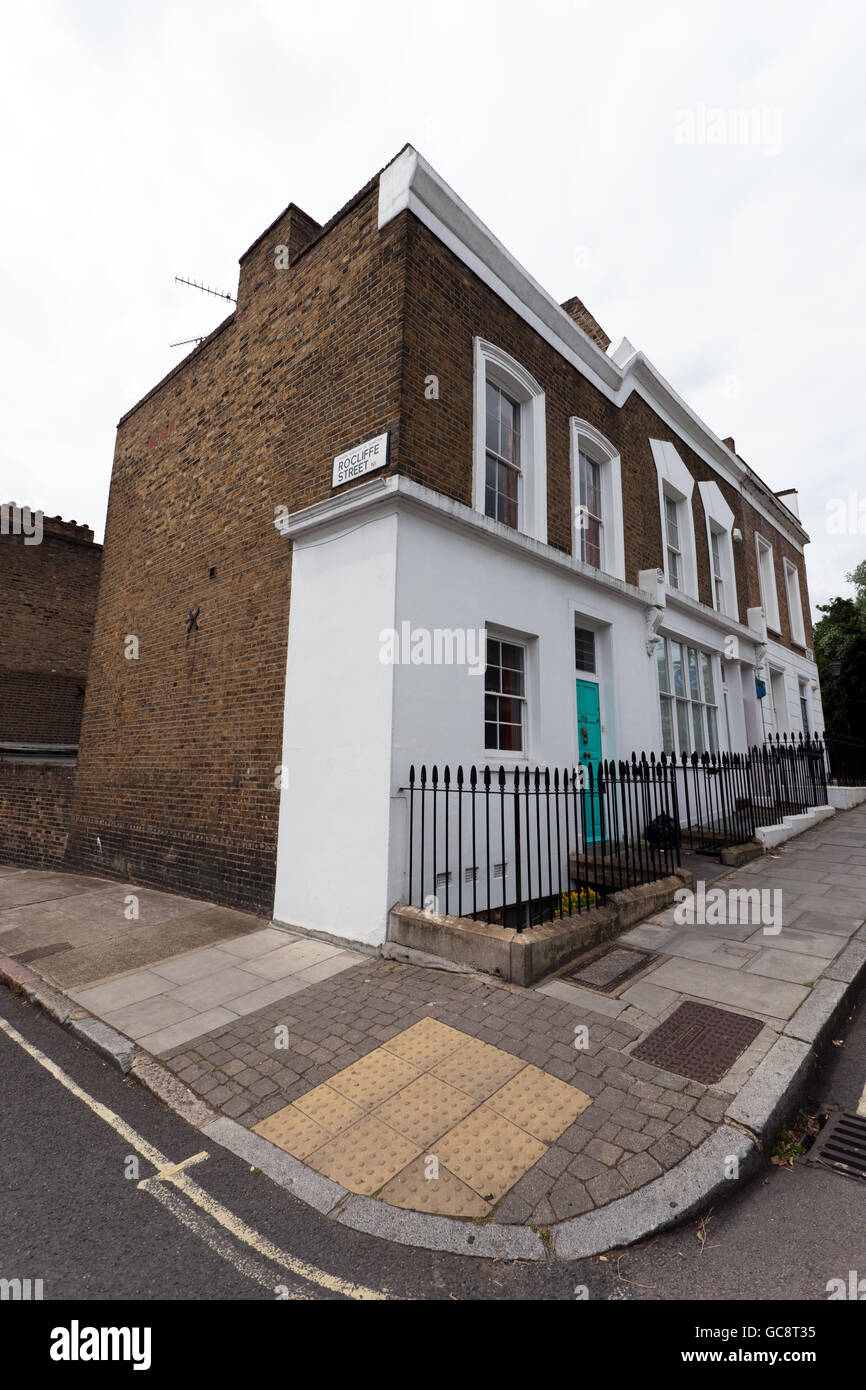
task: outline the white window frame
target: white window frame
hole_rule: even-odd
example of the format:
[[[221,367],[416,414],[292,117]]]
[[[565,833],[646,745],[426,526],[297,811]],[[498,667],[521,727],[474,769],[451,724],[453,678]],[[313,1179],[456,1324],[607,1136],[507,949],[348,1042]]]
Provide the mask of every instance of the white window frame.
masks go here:
[[[714,752],[717,756],[723,749],[723,731],[722,718],[725,713],[725,682],[718,655],[708,649],[678,635],[664,636],[656,651],[657,685],[659,716],[660,745],[665,753],[671,753],[671,747],[664,744],[663,701],[668,700],[675,751],[679,757],[685,751],[690,757],[693,752]],[[683,671],[683,689],[680,695],[674,687],[672,644],[677,644],[680,648]],[[684,710],[691,741],[690,746],[683,749],[679,726],[679,705]],[[690,677],[689,650],[695,652],[698,698],[693,697]],[[658,667],[664,658],[668,690],[662,693],[658,680]],[[709,667],[713,688],[713,701],[708,698],[702,657]],[[695,737],[695,726],[699,718],[701,727],[700,739]],[[711,726],[714,730],[716,747],[712,749]]]
[[[581,452],[599,466],[601,501],[601,559],[599,570],[622,580],[626,579],[621,470],[621,456],[614,446],[589,422],[576,416],[570,419],[572,498],[572,553],[578,559],[582,559],[582,528],[580,524],[580,495],[579,456]]]
[[[496,476],[494,497],[507,496],[500,488],[500,476],[513,477],[515,520],[512,530],[517,528],[524,509],[523,495],[521,426],[522,422],[522,408],[497,382],[487,379],[485,393],[485,515],[490,516],[486,509],[490,486],[487,474],[492,459]],[[489,437],[488,396],[492,390],[496,394],[497,402],[504,401],[516,416],[516,427],[513,433],[513,457],[509,459],[497,448],[491,448]],[[493,520],[498,520],[511,527],[511,523],[494,515]]]
[[[685,565],[681,532],[683,527],[681,500],[665,487],[663,491],[665,563],[664,567],[668,583],[675,590],[683,590],[685,582]]]
[[[739,615],[733,542],[734,514],[717,483],[713,482],[700,482],[698,486],[706,521],[712,605],[714,609],[735,621],[739,621]],[[717,538],[725,602],[720,606],[716,589],[713,555],[713,537],[714,533]]]
[[[803,723],[803,735],[805,739],[811,737],[813,716],[812,709],[811,690],[808,680],[800,678],[798,684],[801,722]]]
[[[761,602],[767,627],[777,634],[781,632],[779,607],[775,571],[775,560],[772,544],[756,531],[755,536],[756,552]]]
[[[773,733],[781,735],[791,732],[791,716],[789,707],[787,674],[784,668],[768,665],[767,672],[767,681],[772,717]],[[781,710],[777,706],[777,691],[781,699]]]
[[[487,622],[485,626],[487,650],[491,641],[502,642],[521,648],[523,652],[524,676],[524,691],[522,703],[522,750],[486,749],[485,716],[486,679],[483,683],[481,712],[479,764],[495,762],[507,767],[523,766],[531,760],[533,747],[537,746],[538,736],[537,722],[540,699],[536,635],[510,628],[499,623]]]
[[[575,636],[574,645],[575,671],[577,679],[585,679],[600,685],[599,662],[599,633],[595,626],[589,626],[586,620],[575,614],[573,629]],[[593,650],[594,667],[591,671],[577,665],[576,634],[578,630],[591,635],[593,640]]]
[[[805,627],[798,569],[785,557],[783,563],[791,642],[795,645],[805,648],[806,644]]]
[[[712,594],[714,606],[718,612],[726,613],[726,590],[723,563],[721,556],[721,546],[724,533],[712,527],[710,527],[710,553]]]
[[[521,457],[518,490],[518,525],[513,529],[488,517],[492,524],[527,535],[543,543],[547,543],[547,486],[545,394],[536,380],[522,365],[496,345],[477,337],[474,342],[473,499],[473,508],[485,516],[486,456],[486,387],[488,379],[503,390],[520,408]]]
[[[668,442],[651,439],[650,444],[657,472],[660,517],[662,532],[662,567],[668,589],[674,592],[681,592],[695,599],[699,599],[693,510],[692,503],[694,480],[674,446]],[[682,572],[677,589],[672,585],[668,565],[667,526],[665,503],[666,496],[671,498],[677,505],[679,539],[682,562]]]

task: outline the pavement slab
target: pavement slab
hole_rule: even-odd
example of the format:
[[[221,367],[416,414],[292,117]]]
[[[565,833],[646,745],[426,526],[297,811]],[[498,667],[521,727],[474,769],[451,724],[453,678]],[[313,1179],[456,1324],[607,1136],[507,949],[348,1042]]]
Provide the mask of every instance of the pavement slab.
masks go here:
[[[592,1252],[661,1227],[719,1188],[719,1156],[741,1152],[744,1168],[756,1160],[752,1134],[766,1146],[838,1011],[866,967],[866,810],[866,806],[826,821],[779,850],[715,880],[723,890],[782,890],[783,927],[768,934],[755,919],[683,926],[672,907],[632,927],[620,940],[660,954],[645,974],[603,995],[555,977],[529,990],[486,977],[368,955],[242,914],[132,885],[20,871],[0,875],[0,952],[6,941],[19,953],[69,939],[70,951],[33,959],[21,986],[35,995],[44,976],[107,1029],[102,1044],[134,1057],[136,1042],[150,1054],[153,1081],[172,1077],[193,1121],[341,1223],[388,1238],[467,1253],[538,1259],[546,1249],[530,1226],[549,1229],[557,1255]],[[633,1057],[636,1045],[688,1001],[748,1015],[763,1026],[719,1082],[709,1087]],[[140,919],[131,922],[117,915],[128,894],[139,895]]]
[[[783,1019],[788,1019],[808,995],[808,988],[786,982],[748,975],[744,971],[682,959],[672,959],[660,965],[649,977],[653,983],[716,1003],[736,1008],[742,1004],[764,1014]]]

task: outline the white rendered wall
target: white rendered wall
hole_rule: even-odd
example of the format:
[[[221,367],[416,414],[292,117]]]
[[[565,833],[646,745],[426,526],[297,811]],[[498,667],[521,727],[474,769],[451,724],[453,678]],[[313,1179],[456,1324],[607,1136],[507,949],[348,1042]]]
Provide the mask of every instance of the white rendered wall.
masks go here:
[[[824,727],[820,688],[812,689],[811,681],[818,679],[817,667],[814,661],[789,648],[770,640],[767,645],[767,660],[770,665],[784,672],[788,732],[792,731],[796,737],[801,732],[805,735],[800,704],[800,682],[805,681],[812,734],[823,735]],[[772,724],[771,711],[768,709],[768,729]]]
[[[658,749],[660,720],[655,659],[647,655],[644,606],[602,589],[584,576],[554,570],[493,541],[480,539],[428,517],[406,512],[399,520],[396,627],[406,620],[413,629],[499,629],[528,646],[529,727],[525,758],[507,759],[484,749],[484,679],[459,666],[401,664],[395,668],[393,787],[395,802],[391,900],[405,899],[408,810],[404,791],[411,765],[443,768],[447,762],[454,777],[458,765],[484,767],[574,767],[578,760],[575,678],[575,672],[574,625],[596,628],[603,757],[616,758]]]
[[[385,940],[389,907],[407,897],[408,777],[410,766],[484,766],[573,768],[578,760],[574,647],[575,624],[595,629],[604,758],[661,750],[661,732],[655,656],[646,654],[646,608],[624,592],[604,588],[582,573],[547,564],[492,535],[471,533],[444,516],[408,507],[366,520],[335,522],[297,537],[293,562],[283,753],[288,782],[281,795],[274,916],[277,921],[371,945]],[[508,761],[484,749],[484,678],[459,665],[382,663],[382,634],[406,624],[413,630],[497,630],[527,645],[529,714],[525,757]],[[741,662],[726,662],[731,745],[737,752],[756,739],[749,732],[761,716],[754,692],[753,647],[742,637]],[[660,632],[724,657],[725,634],[713,620],[669,605]],[[811,679],[815,666],[773,643],[769,654]],[[719,724],[722,747],[728,743],[719,689]],[[821,727],[817,693],[812,693],[817,728]]]
[[[281,791],[274,917],[279,922],[368,943],[383,941],[387,910],[393,669],[379,662],[379,633],[394,624],[396,519],[394,514],[347,525],[329,538],[321,530],[296,541],[293,558],[283,748],[288,785]]]

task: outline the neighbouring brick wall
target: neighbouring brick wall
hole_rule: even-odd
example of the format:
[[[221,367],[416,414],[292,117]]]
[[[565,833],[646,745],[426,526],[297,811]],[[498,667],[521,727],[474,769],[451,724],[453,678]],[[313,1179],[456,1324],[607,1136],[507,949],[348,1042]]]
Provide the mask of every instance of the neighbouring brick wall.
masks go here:
[[[798,563],[807,634],[811,632],[804,558],[747,503],[742,494],[692,451],[636,392],[620,407],[615,406],[417,220],[409,218],[409,254],[406,295],[406,367],[402,396],[402,454],[400,471],[468,505],[472,505],[473,340],[478,335],[504,348],[533,375],[546,392],[548,540],[554,547],[571,552],[572,497],[569,420],[575,416],[588,420],[621,452],[627,581],[636,585],[639,571],[662,566],[663,547],[657,476],[649,440],[653,438],[673,443],[696,482],[717,482],[745,538],[733,545],[740,621],[746,625],[748,608],[759,604],[754,537],[756,527],[774,544],[785,641],[789,641],[782,564],[783,555]],[[712,607],[711,569],[705,514],[697,486],[692,501],[700,600]],[[600,346],[608,339],[579,300],[571,299],[564,307]],[[429,373],[439,377],[440,398],[427,401],[423,382]]]
[[[93,532],[86,527],[46,516],[40,545],[27,545],[23,536],[8,533],[0,537],[0,742],[73,743],[78,741],[99,583],[102,548],[93,542]]]
[[[21,743],[74,744],[78,742],[83,706],[85,677],[44,674],[26,671],[0,671],[0,726],[2,730],[0,741]]]
[[[62,866],[63,862],[75,783],[76,769],[73,765],[0,763],[0,863],[42,868]]]
[[[390,472],[398,466],[405,218],[379,232],[375,180],[324,229],[292,207],[242,257],[238,311],[120,422],[109,501],[101,598],[95,631],[67,865],[96,868],[268,914],[272,910],[279,797],[275,782],[281,755],[292,546],[273,527],[276,506],[294,511],[331,495],[331,458],[359,441],[391,430]],[[275,248],[287,244],[295,255],[288,269],[275,269]],[[124,659],[126,634],[139,641],[139,659]],[[187,614],[199,608],[198,628],[187,632]]]

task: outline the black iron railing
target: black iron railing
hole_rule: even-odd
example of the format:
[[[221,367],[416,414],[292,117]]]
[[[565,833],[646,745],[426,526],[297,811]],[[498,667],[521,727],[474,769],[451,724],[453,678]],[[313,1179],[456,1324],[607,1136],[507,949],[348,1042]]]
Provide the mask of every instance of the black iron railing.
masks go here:
[[[804,813],[811,807],[827,804],[827,770],[826,751],[821,739],[783,734],[769,737],[763,747],[751,749],[753,799],[758,825],[780,824],[785,816]]]
[[[670,875],[689,853],[718,853],[723,847],[753,840],[757,826],[780,824],[784,818],[827,803],[825,751],[819,740],[778,739],[744,754],[633,755],[627,760],[606,760],[576,768],[535,769],[469,768],[411,767],[408,788],[409,806],[408,902],[431,912],[466,916],[519,930],[594,907],[613,892]]]
[[[672,797],[670,766],[653,758],[570,769],[524,769],[458,768],[453,777],[449,767],[411,768],[408,789],[410,810],[409,903],[439,913],[455,913],[518,929],[595,906],[608,892],[671,873],[677,860],[676,807]]]

